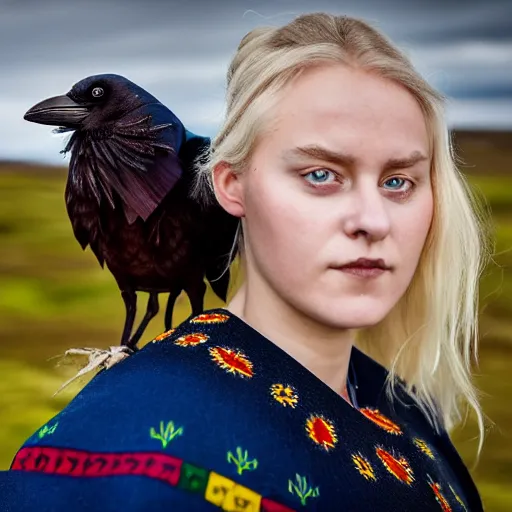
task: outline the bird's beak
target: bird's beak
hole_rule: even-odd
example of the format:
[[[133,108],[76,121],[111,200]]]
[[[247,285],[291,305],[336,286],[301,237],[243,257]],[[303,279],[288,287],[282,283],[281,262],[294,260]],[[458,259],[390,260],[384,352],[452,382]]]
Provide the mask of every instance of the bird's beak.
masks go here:
[[[79,128],[82,121],[89,115],[90,111],[89,107],[78,103],[74,101],[66,95],[63,95],[50,98],[36,104],[25,113],[24,119],[28,121],[40,124],[58,126],[62,126],[72,128]]]

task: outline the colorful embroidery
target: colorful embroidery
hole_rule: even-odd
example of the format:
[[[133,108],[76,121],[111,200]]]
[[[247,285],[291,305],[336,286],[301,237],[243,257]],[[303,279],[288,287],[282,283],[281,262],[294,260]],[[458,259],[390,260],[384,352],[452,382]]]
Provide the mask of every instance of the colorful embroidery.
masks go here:
[[[413,438],[413,443],[425,454],[431,459],[435,459],[435,458],[432,451],[429,447],[426,442],[421,439],[417,438]]]
[[[440,484],[433,481],[430,476],[428,476],[429,480],[429,485],[432,489],[435,495],[436,500],[440,505],[443,512],[452,512],[452,509],[448,502],[445,498],[441,492],[441,488]]]
[[[173,486],[177,485],[180,475],[182,460],[160,453],[143,452],[135,453],[93,453],[80,450],[46,447],[24,447],[17,453],[12,465],[13,470],[32,471],[78,477],[97,477],[119,475],[138,475],[147,476],[161,480]]]
[[[285,386],[282,384],[273,384],[271,387],[271,394],[274,399],[281,404],[286,407],[288,405],[294,409],[298,401],[298,396],[296,392],[293,387],[289,386]]]
[[[242,352],[231,349],[227,349],[220,347],[214,347],[209,349],[212,359],[223,369],[230,373],[237,373],[242,376],[247,377],[253,377],[253,365],[249,360]]]
[[[201,314],[192,319],[191,318],[191,323],[203,323],[207,324],[220,323],[226,322],[229,318],[229,316],[225,314],[215,313],[204,313],[206,314]]]
[[[288,481],[288,489],[290,493],[296,495],[300,500],[302,505],[305,506],[306,504],[306,500],[310,498],[314,498],[320,496],[319,488],[317,487],[314,488],[307,484],[306,478],[296,474],[296,484],[291,480]]]
[[[356,468],[363,477],[367,480],[372,480],[376,481],[376,477],[373,468],[367,459],[359,453],[355,454],[352,454],[352,459],[354,463]]]
[[[180,337],[176,339],[174,343],[179,346],[185,347],[192,346],[196,346],[205,342],[210,338],[207,335],[202,333],[194,333],[192,334],[187,334]]]
[[[150,437],[161,441],[163,449],[177,436],[181,436],[183,433],[183,426],[176,429],[172,421],[168,422],[166,427],[164,429],[164,423],[162,420],[160,423],[160,431],[158,434],[152,426],[150,432]]]
[[[173,328],[157,336],[153,339],[153,343],[161,341],[172,335],[174,333],[176,329],[174,328]]]
[[[413,472],[410,466],[405,458],[401,457],[398,459],[385,450],[377,446],[376,451],[379,458],[382,462],[386,469],[394,476],[399,480],[410,485],[414,481]]]
[[[50,427],[47,426],[49,425],[45,425],[38,431],[38,435],[39,439],[41,439],[47,435],[50,435],[54,433],[58,425],[57,421],[55,424]]]
[[[211,503],[219,507],[226,511],[250,510],[256,512],[260,510],[261,496],[255,492],[243,486],[237,484],[233,481],[215,472],[211,472],[205,494],[205,499]]]
[[[181,468],[180,478],[178,482],[178,487],[191,492],[203,495],[206,491],[209,475],[209,471],[203,468],[184,462],[183,461]]]
[[[321,446],[327,451],[335,446],[337,442],[337,438],[333,424],[328,420],[320,416],[312,415],[306,420],[306,430],[310,438],[316,443]]]
[[[246,449],[242,454],[242,448],[238,447],[237,446],[236,451],[236,458],[230,450],[227,454],[227,461],[230,463],[234,463],[237,467],[237,472],[240,476],[244,470],[255,470],[258,465],[257,459],[248,460],[248,452]]]
[[[385,430],[389,433],[397,435],[402,435],[402,430],[398,425],[388,418],[381,413],[380,413],[378,409],[364,408],[360,409],[360,411],[364,416],[372,421],[380,427]]]
[[[463,507],[464,511],[467,511],[467,509],[464,503],[460,497],[457,494],[451,485],[449,485],[449,487],[452,493],[459,504]]]
[[[76,477],[96,477],[136,475],[156,479],[189,492],[203,495],[205,499],[226,511],[275,512],[295,512],[294,510],[262,496],[248,488],[244,487],[217,473],[195,466],[175,457],[157,452],[137,452],[115,453],[89,452],[81,450],[47,447],[32,446],[23,448],[16,454],[11,470],[38,472]],[[312,491],[306,490],[305,495],[312,496]]]

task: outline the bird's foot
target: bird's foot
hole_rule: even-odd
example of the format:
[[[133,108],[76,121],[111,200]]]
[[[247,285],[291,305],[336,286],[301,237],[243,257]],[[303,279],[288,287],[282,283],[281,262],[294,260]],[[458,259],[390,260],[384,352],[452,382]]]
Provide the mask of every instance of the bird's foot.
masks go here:
[[[76,348],[68,349],[63,356],[78,355],[87,355],[89,359],[88,364],[81,369],[76,375],[67,381],[55,392],[53,397],[74,381],[87,373],[96,370],[108,369],[129,356],[135,352],[127,346],[112,346],[107,349],[89,348]]]

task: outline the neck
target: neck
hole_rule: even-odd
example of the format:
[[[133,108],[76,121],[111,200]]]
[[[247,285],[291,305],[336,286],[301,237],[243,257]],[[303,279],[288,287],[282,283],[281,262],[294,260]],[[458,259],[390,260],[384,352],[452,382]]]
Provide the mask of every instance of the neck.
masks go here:
[[[305,367],[328,386],[349,402],[346,386],[351,351],[353,344],[353,333],[349,330],[344,330],[329,327],[307,316],[268,291],[263,292],[263,287],[248,285],[245,282],[227,306],[228,310],[239,317],[274,343]]]

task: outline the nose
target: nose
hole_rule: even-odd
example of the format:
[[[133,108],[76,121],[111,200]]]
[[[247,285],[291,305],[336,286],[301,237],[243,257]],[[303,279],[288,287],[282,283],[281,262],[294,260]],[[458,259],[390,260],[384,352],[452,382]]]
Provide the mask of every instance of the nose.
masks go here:
[[[347,235],[352,238],[356,238],[362,234],[370,240],[375,241],[382,240],[389,234],[391,227],[391,221],[387,205],[388,199],[383,196],[378,186],[374,183],[370,184],[362,184],[355,188],[350,193],[350,197],[349,204],[345,203],[345,207],[343,213],[343,219],[344,230]]]

